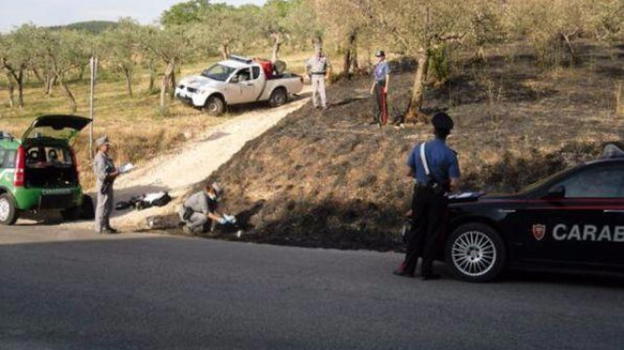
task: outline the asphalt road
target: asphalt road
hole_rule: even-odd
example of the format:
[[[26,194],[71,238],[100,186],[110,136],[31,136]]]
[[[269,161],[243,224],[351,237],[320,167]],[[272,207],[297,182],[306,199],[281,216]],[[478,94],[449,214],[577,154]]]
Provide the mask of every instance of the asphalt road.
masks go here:
[[[390,272],[402,257],[391,253],[305,249],[142,234],[97,236],[89,232],[63,231],[55,227],[0,227],[0,349],[291,349],[295,348],[324,349],[618,349],[624,348],[624,281],[616,278],[595,278],[546,274],[513,274],[494,284],[470,284],[451,279],[441,265],[443,280],[425,282],[393,276]]]

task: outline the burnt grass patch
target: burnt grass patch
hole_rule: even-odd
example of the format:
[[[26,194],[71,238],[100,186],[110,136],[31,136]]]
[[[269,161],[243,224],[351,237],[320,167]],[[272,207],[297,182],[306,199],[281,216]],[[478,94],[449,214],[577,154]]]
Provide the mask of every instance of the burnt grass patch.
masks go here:
[[[218,180],[227,190],[221,207],[224,212],[237,214],[246,232],[241,239],[247,241],[313,247],[349,249],[397,250],[402,247],[399,231],[411,199],[412,183],[406,176],[406,157],[414,145],[431,137],[431,125],[408,125],[404,128],[386,127],[381,129],[369,124],[375,112],[375,101],[368,93],[371,82],[369,77],[355,77],[334,82],[327,90],[331,108],[319,112],[309,104],[288,116],[260,137],[247,143],[232,159],[220,167],[207,181]],[[460,72],[453,73],[445,85],[427,88],[424,108],[428,111],[445,110],[456,120],[456,128],[447,143],[459,153],[463,189],[502,193],[517,191],[529,184],[553,173],[597,157],[606,141],[621,141],[624,118],[613,114],[613,79],[621,74],[619,70],[606,71],[600,67],[611,66],[609,48],[592,47],[594,57],[605,56],[604,61],[594,65],[584,64],[554,71],[541,68],[530,53],[515,52],[512,60],[496,57],[489,63],[463,63]],[[413,64],[405,60],[392,77],[389,101],[390,110],[398,114],[407,108],[413,76]],[[206,234],[220,239],[237,239],[228,231]]]

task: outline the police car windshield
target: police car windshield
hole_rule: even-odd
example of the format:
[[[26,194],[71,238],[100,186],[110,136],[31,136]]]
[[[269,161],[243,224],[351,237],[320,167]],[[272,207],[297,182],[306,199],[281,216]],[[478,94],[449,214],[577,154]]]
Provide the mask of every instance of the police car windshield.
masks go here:
[[[565,170],[556,173],[543,179],[529,185],[520,191],[520,193],[526,193],[531,192],[547,183],[563,174],[564,173],[568,172],[570,170]]]
[[[216,64],[211,67],[203,71],[201,75],[208,78],[219,81],[226,81],[229,76],[237,69],[220,64]]]

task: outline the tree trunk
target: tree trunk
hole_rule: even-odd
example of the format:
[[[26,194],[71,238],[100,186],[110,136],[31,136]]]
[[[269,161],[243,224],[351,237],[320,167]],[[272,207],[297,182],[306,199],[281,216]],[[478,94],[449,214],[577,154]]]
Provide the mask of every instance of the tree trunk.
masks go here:
[[[175,61],[174,63],[174,68],[171,73],[170,78],[169,85],[171,88],[169,92],[170,98],[171,99],[173,100],[175,96],[176,78],[175,65]]]
[[[9,107],[12,108],[14,107],[14,85],[13,80],[8,72],[6,72],[7,84],[7,86],[9,98],[8,103],[9,101]]]
[[[150,93],[151,94],[154,90],[154,86],[155,82],[156,74],[155,66],[153,60],[150,60],[148,64],[148,66],[150,74],[149,80],[148,93]]]
[[[424,88],[425,80],[427,75],[429,59],[429,50],[423,50],[425,51],[420,53],[417,60],[418,64],[414,79],[411,98],[409,104],[408,110],[406,114],[405,120],[409,122],[426,122],[428,121],[425,115],[421,111],[424,98]]]
[[[127,90],[128,96],[132,97],[133,95],[131,77],[130,70],[124,66],[123,71],[126,81]]]
[[[17,75],[16,79],[18,90],[18,106],[21,108],[25,107],[24,106],[23,90],[24,80],[24,71],[22,68]]]
[[[272,55],[271,61],[275,63],[278,59],[279,51],[282,44],[281,34],[279,33],[271,33],[271,37],[273,38]]]
[[[76,101],[74,96],[66,82],[62,79],[59,79],[59,81],[70,103],[70,108],[72,113],[75,113],[77,110],[77,106]]]
[[[175,62],[171,61],[169,62],[168,62],[163,76],[161,84],[160,99],[160,107],[163,112],[166,106],[166,95],[168,87],[172,80],[171,77],[175,68]]]
[[[83,80],[85,70],[86,66],[87,65],[80,65],[79,71],[79,75],[78,80],[81,81]]]
[[[39,72],[36,68],[32,68],[32,71],[33,73],[36,77],[39,82],[44,85],[44,89],[45,87],[45,82],[43,78]]]
[[[350,32],[347,38],[347,47],[345,51],[343,65],[343,74],[350,78],[352,72],[357,69],[357,46],[356,41],[357,37],[357,33],[355,30]]]
[[[221,46],[221,50],[222,58],[225,60],[227,60],[230,54],[229,48],[229,44],[224,42]]]
[[[57,78],[56,76],[49,76],[47,79],[46,95],[51,96],[54,85],[56,84]]]
[[[561,36],[564,40],[572,61],[572,63],[578,63],[578,58],[576,54],[575,50],[571,42],[570,37],[570,36],[564,33],[561,33]]]

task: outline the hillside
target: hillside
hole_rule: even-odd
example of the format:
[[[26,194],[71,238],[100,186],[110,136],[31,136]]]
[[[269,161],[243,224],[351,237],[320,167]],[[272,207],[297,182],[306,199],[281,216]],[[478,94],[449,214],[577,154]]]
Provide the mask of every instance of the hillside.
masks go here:
[[[405,175],[405,159],[414,144],[430,137],[430,125],[409,126],[402,129],[387,127],[381,130],[368,124],[374,109],[374,100],[368,95],[369,77],[340,81],[329,89],[331,108],[322,113],[307,105],[292,114],[260,137],[250,142],[228,162],[219,168],[207,181],[216,179],[226,187],[223,210],[238,214],[249,230],[246,240],[282,244],[344,248],[394,249],[401,246],[397,234],[411,197],[411,182]],[[596,156],[605,141],[622,139],[623,118],[614,114],[614,85],[623,79],[624,48],[603,48],[587,45],[583,48],[585,63],[569,69],[544,70],[538,67],[530,55],[519,54],[509,57],[490,57],[486,63],[464,62],[461,70],[473,74],[454,74],[444,86],[429,90],[426,98],[428,111],[446,109],[456,119],[456,128],[448,143],[458,152],[463,175],[463,190],[514,191],[549,174]],[[391,106],[403,111],[408,100],[412,72],[400,72],[392,78]],[[224,233],[216,235],[228,239],[231,235]]]
[[[98,34],[106,30],[111,29],[117,26],[117,22],[109,21],[102,21],[95,20],[91,21],[78,22],[60,26],[53,26],[49,29],[58,30],[64,29],[73,30],[79,30],[89,32],[93,34]]]

